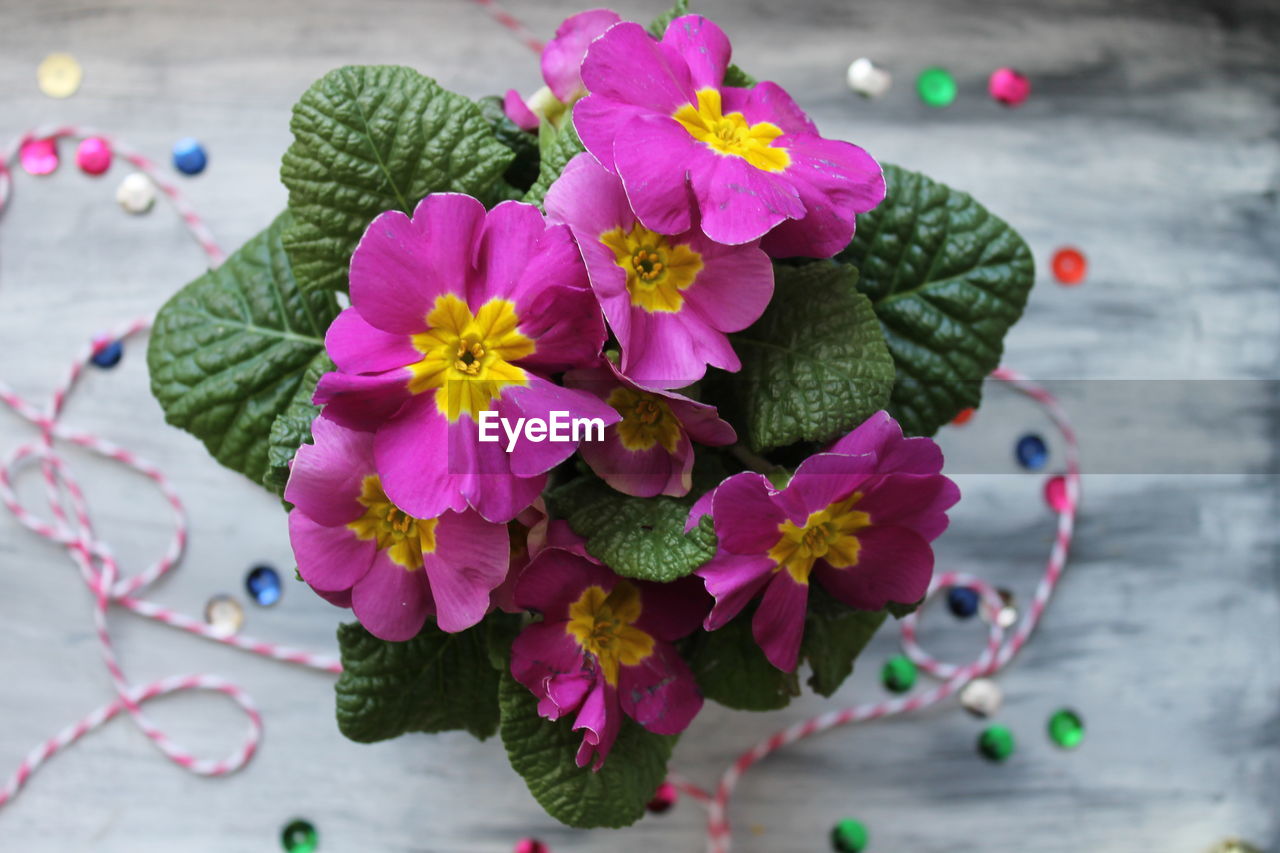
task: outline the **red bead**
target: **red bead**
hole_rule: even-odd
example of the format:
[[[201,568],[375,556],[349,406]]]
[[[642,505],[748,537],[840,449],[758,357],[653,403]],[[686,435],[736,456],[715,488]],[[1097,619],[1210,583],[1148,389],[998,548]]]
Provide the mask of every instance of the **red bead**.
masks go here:
[[[549,853],[549,849],[545,844],[538,840],[533,838],[524,838],[517,842],[512,853]]]
[[[962,426],[968,423],[973,417],[975,413],[975,409],[971,407],[962,410],[955,415],[950,423],[955,426]]]
[[[1069,504],[1066,485],[1066,479],[1064,475],[1055,475],[1046,481],[1044,487],[1044,498],[1048,506],[1056,512],[1062,512],[1066,510]]]
[[[44,139],[29,139],[23,143],[20,149],[20,161],[25,171],[34,176],[40,176],[52,174],[59,166],[59,157],[55,140],[51,138]]]
[[[1052,270],[1055,277],[1061,284],[1070,286],[1078,284],[1084,280],[1087,270],[1087,262],[1083,253],[1074,247],[1065,247],[1058,250],[1054,255],[1052,261]]]
[[[988,86],[990,96],[998,102],[1008,107],[1016,107],[1025,102],[1030,92],[1030,83],[1026,76],[1011,68],[999,68],[990,75]]]
[[[113,152],[108,142],[100,137],[90,137],[83,140],[77,148],[76,161],[80,169],[87,174],[95,176],[103,174],[110,168],[113,158]]]
[[[671,782],[663,782],[657,789],[653,797],[647,805],[648,811],[655,814],[665,813],[675,806],[679,798],[679,791]]]

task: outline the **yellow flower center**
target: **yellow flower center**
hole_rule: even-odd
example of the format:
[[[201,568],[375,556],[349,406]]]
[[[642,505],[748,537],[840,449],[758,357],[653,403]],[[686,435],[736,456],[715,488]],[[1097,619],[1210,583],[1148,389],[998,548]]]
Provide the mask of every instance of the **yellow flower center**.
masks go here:
[[[423,567],[423,555],[434,552],[436,547],[435,532],[438,519],[418,519],[408,515],[393,504],[384,492],[378,475],[374,474],[363,479],[361,495],[356,500],[365,507],[365,514],[346,525],[362,540],[374,540],[379,550],[385,551],[394,562],[410,571]]]
[[[566,631],[573,636],[582,648],[594,656],[608,684],[617,687],[619,666],[636,666],[652,654],[654,643],[653,636],[633,626],[641,615],[642,607],[639,590],[626,580],[618,580],[611,592],[607,594],[601,586],[589,586],[569,608],[569,620]]]
[[[651,313],[661,312],[674,313],[681,309],[683,302],[682,292],[692,285],[703,266],[701,255],[684,244],[672,244],[668,238],[637,224],[627,233],[620,227],[601,235],[600,241],[614,253],[616,263],[627,274],[627,288],[633,306],[638,306]]]
[[[474,316],[465,302],[453,294],[438,296],[426,319],[429,331],[412,336],[412,344],[424,357],[410,367],[412,374],[408,387],[414,394],[435,390],[437,409],[453,422],[466,412],[474,419],[499,396],[503,387],[527,384],[524,370],[511,363],[535,352],[535,343],[517,330],[518,319],[513,302],[497,298],[487,301]]]
[[[778,525],[780,538],[767,554],[776,563],[775,572],[785,568],[798,583],[807,584],[814,563],[821,558],[836,569],[851,568],[858,563],[860,545],[857,536],[858,531],[871,525],[871,519],[867,513],[852,508],[863,497],[862,493],[856,492],[849,497],[810,515],[803,526],[797,526],[788,519]]]
[[[721,92],[713,88],[698,89],[696,109],[692,104],[684,104],[672,115],[689,133],[693,138],[705,144],[718,154],[741,157],[755,168],[771,172],[779,172],[787,169],[792,160],[787,149],[771,145],[784,132],[778,126],[768,122],[749,124],[741,112],[723,114]]]
[[[617,425],[619,438],[626,449],[632,451],[646,451],[660,443],[668,453],[675,453],[681,434],[678,419],[673,415],[667,402],[657,395],[624,387],[618,387],[611,392],[607,401],[623,418]]]

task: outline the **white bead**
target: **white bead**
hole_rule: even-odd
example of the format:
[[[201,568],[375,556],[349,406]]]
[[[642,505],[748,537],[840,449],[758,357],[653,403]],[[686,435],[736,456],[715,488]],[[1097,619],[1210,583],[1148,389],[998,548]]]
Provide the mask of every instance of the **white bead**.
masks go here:
[[[892,80],[891,74],[887,71],[874,65],[870,59],[864,57],[856,60],[849,66],[847,73],[847,83],[853,91],[865,97],[872,98],[878,98],[887,93],[891,86]]]
[[[117,202],[126,212],[136,215],[144,214],[150,211],[155,204],[156,192],[153,182],[144,174],[135,172],[129,175],[122,181],[117,190],[116,197]]]
[[[1003,698],[1002,690],[995,682],[987,678],[976,678],[968,683],[959,693],[959,700],[963,708],[970,713],[979,717],[989,717],[995,714],[1001,706]]]

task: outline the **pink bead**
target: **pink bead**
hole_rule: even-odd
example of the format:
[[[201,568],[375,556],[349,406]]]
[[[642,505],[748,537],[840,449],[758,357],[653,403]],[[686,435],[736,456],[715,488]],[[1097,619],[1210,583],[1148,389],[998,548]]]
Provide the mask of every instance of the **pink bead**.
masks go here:
[[[1026,76],[1011,68],[1004,67],[993,72],[989,79],[989,93],[993,99],[1006,106],[1013,107],[1019,106],[1026,101],[1030,93],[1030,83]]]
[[[25,171],[32,175],[39,176],[48,175],[57,170],[59,163],[59,158],[55,139],[30,139],[23,143],[20,150],[20,161]]]
[[[659,814],[667,812],[679,801],[679,791],[672,783],[663,781],[656,790],[654,795],[647,805],[647,809],[652,813]]]
[[[524,838],[517,842],[512,853],[549,853],[549,848],[539,840],[531,838]]]
[[[1069,504],[1066,485],[1066,479],[1064,475],[1055,475],[1046,481],[1044,487],[1044,498],[1048,506],[1056,512],[1063,512],[1068,508]]]
[[[113,158],[113,153],[109,144],[105,139],[98,137],[90,137],[83,140],[77,148],[76,161],[79,168],[87,174],[96,176],[104,173],[110,168]]]

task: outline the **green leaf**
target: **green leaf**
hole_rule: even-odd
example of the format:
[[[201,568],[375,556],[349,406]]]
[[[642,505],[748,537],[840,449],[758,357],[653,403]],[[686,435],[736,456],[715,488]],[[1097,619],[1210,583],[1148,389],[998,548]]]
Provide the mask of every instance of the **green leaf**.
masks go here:
[[[755,711],[775,710],[784,707],[800,692],[796,674],[783,672],[769,662],[753,637],[751,629],[752,611],[743,614],[714,632],[698,632],[689,640],[688,661],[705,697],[733,709]]]
[[[390,739],[409,732],[437,732],[449,730],[466,730],[481,740],[495,733],[498,723],[498,673],[490,664],[482,625],[454,634],[443,632],[430,621],[416,638],[399,643],[380,640],[357,623],[342,624],[337,630],[343,671],[336,685],[336,710],[339,729],[349,740],[366,743]]]
[[[512,614],[495,610],[488,614],[481,624],[484,629],[486,646],[490,664],[496,671],[506,671],[509,661],[512,644],[524,625],[524,617],[518,614]]]
[[[502,176],[515,192],[513,197],[518,198],[532,186],[540,173],[540,156],[537,136],[519,127],[505,113],[503,99],[497,96],[488,96],[478,99],[476,103],[498,141],[513,152],[514,159]]]
[[[718,374],[716,396],[741,415],[741,434],[753,450],[761,451],[802,441],[824,442],[846,433],[887,404],[894,379],[894,366],[870,301],[855,290],[856,270],[847,265],[826,261],[799,266],[775,265],[775,295],[764,315],[746,331],[729,336],[743,364],[739,375]]]
[[[889,409],[908,434],[929,435],[963,409],[980,404],[982,380],[1000,363],[1004,336],[1023,311],[1034,277],[1033,258],[1026,244],[1010,226],[989,212],[966,193],[956,191],[914,172],[885,164],[888,193],[886,201],[869,213],[860,215],[854,240],[838,257],[856,264],[862,273],[857,288],[871,298],[899,373]]]
[[[830,697],[852,672],[854,661],[886,619],[887,612],[855,610],[834,599],[817,585],[811,584],[809,606],[800,654],[808,659],[812,673],[808,683],[818,694]]]
[[[653,19],[648,28],[649,33],[656,38],[661,39],[671,21],[678,17],[689,14],[689,0],[677,0],[672,8]]]
[[[548,506],[554,516],[566,519],[575,532],[586,539],[586,550],[622,577],[661,582],[668,582],[685,576],[715,556],[716,539],[711,518],[705,515],[697,526],[686,535],[684,527],[693,499],[664,496],[639,498],[619,493],[595,477],[581,477],[546,494]]]
[[[666,775],[667,764],[677,737],[652,734],[630,719],[624,719],[620,732],[602,768],[597,772],[575,766],[575,756],[584,734],[572,731],[572,716],[552,722],[537,716],[537,699],[508,673],[503,674],[499,692],[502,711],[500,733],[513,769],[523,777],[532,795],[549,815],[567,825],[578,828],[621,827],[634,823],[645,814],[645,807]]]
[[[321,408],[311,402],[316,386],[323,375],[335,369],[335,365],[323,350],[315,356],[305,369],[294,396],[283,411],[275,419],[269,432],[267,454],[267,468],[262,481],[265,487],[282,496],[289,477],[291,463],[298,449],[305,443],[312,443],[311,425]]]
[[[311,363],[323,351],[325,330],[339,309],[333,293],[300,291],[280,240],[291,219],[287,211],[217,268],[191,282],[168,301],[157,316],[149,342],[148,359],[152,390],[165,412],[166,421],[197,436],[217,461],[261,484],[268,465],[269,437],[275,418],[291,404]]]
[[[550,187],[563,171],[568,162],[585,149],[571,121],[565,121],[562,127],[557,129],[545,121],[540,127],[539,143],[541,154],[540,172],[537,180],[525,196],[523,201],[541,206]]]
[[[758,81],[751,75],[744,71],[736,65],[731,64],[727,67],[723,82],[724,86],[743,88],[749,88],[755,85]]]
[[[283,158],[281,177],[289,192],[289,207],[297,219],[284,240],[303,288],[346,289],[350,255],[369,224],[380,212],[396,209],[410,214],[423,197],[434,192],[467,193],[487,202],[516,155],[499,141],[477,105],[411,69],[397,66],[348,66],[331,72],[312,85],[294,107],[291,128],[295,139]]]

